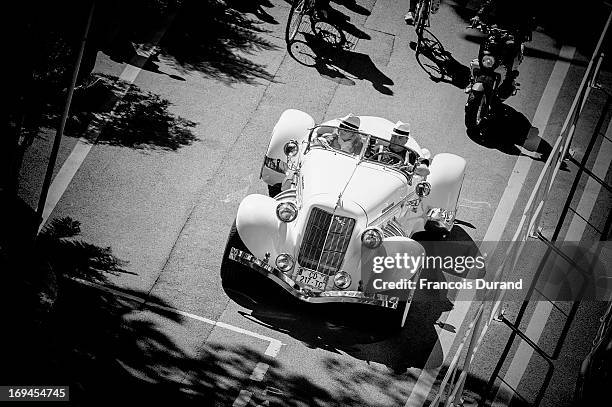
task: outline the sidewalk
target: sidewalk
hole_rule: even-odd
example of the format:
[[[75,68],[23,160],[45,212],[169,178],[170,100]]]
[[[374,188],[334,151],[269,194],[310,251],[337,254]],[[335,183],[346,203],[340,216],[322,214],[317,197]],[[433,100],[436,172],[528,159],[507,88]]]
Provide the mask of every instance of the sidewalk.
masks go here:
[[[599,326],[599,319],[604,313],[608,304],[604,298],[594,298],[598,301],[569,302],[565,301],[546,301],[535,292],[518,327],[552,359],[552,366],[526,342],[517,337],[512,344],[508,345],[511,334],[510,328],[501,322],[493,322],[486,334],[481,349],[476,355],[471,371],[474,377],[468,380],[466,394],[474,395],[476,401],[485,397],[489,405],[524,405],[559,406],[572,405],[576,383],[582,362],[590,350],[592,341]],[[610,186],[612,182],[610,163],[612,156],[612,122],[611,97],[603,91],[592,89],[578,124],[572,145],[573,159],[568,161],[566,170],[560,171],[554,182],[540,223],[542,236],[550,240],[558,227],[557,242],[589,242],[606,241],[610,239],[610,220],[612,216],[612,193],[587,173],[591,172]],[[525,277],[530,278],[535,273],[539,260],[537,255],[521,260],[509,278]],[[512,322],[516,322],[521,302],[505,302],[505,317]],[[492,391],[486,396],[483,385],[492,375],[497,363],[500,369]],[[612,90],[612,72],[601,72],[599,80],[605,89]],[[540,247],[543,256],[546,247],[537,238],[528,239],[526,248]],[[502,350],[510,345],[508,356],[502,360]],[[560,260],[551,255],[546,265]],[[579,163],[585,163],[585,171],[579,171]],[[519,395],[514,397],[511,388],[517,390]],[[563,209],[567,204],[569,208],[563,217]],[[572,196],[572,185],[576,191]]]

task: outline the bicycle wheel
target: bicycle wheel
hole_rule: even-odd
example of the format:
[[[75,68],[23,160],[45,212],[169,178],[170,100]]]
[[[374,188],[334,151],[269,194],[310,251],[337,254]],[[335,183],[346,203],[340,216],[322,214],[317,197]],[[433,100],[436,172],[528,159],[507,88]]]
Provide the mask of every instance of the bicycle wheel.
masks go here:
[[[292,42],[299,31],[301,25],[304,17],[309,12],[312,7],[312,0],[294,0],[293,4],[290,10],[288,19],[286,27],[285,38],[288,46]]]

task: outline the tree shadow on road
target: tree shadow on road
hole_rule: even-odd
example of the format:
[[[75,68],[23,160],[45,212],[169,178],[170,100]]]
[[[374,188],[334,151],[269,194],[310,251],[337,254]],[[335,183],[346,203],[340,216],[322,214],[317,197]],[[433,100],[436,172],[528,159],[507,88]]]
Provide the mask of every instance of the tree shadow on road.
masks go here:
[[[262,35],[269,32],[258,23],[244,13],[252,11],[245,10],[246,2],[236,1],[234,5],[212,0],[205,1],[188,1],[181,4],[170,26],[160,41],[161,54],[170,59],[179,71],[194,71],[229,84],[238,82],[254,84],[259,80],[273,80],[263,64],[251,61],[250,55],[267,50],[273,50],[277,47]],[[274,20],[260,7],[255,7],[260,13],[256,15],[263,20]]]
[[[152,150],[175,151],[182,147],[190,145],[199,139],[192,131],[197,124],[170,112],[171,102],[151,92],[142,90],[137,86],[109,75],[97,74],[92,76],[87,84],[76,90],[70,118],[65,131],[66,136],[80,137],[93,143],[126,147],[143,150]],[[52,127],[59,119],[61,112],[56,108],[45,113],[42,125]]]
[[[77,240],[78,222],[65,218],[53,222],[44,230],[42,242],[46,248],[43,256],[56,276],[57,294],[44,312],[37,311],[39,307],[26,306],[33,298],[21,296],[24,291],[14,282],[24,276],[16,269],[12,270],[12,280],[5,284],[2,299],[13,306],[3,309],[9,316],[4,320],[11,328],[3,331],[2,370],[0,379],[5,385],[44,384],[70,386],[70,399],[72,405],[107,405],[115,403],[142,405],[146,404],[216,406],[231,406],[240,395],[248,394],[256,405],[285,406],[353,406],[372,405],[372,393],[381,398],[373,400],[400,400],[407,395],[407,387],[389,372],[366,369],[343,371],[344,363],[325,358],[318,367],[330,377],[323,388],[299,372],[296,366],[287,366],[249,346],[224,344],[206,341],[211,325],[172,312],[171,304],[144,291],[121,289],[115,292],[98,288],[91,283],[109,283],[105,277],[110,273],[120,273],[124,263],[113,255],[111,248],[102,248]],[[264,377],[258,379],[254,373],[263,363],[267,368]],[[30,284],[29,289],[40,292],[36,286]],[[75,276],[88,284],[76,282]],[[50,280],[41,280],[40,284],[48,284]]]

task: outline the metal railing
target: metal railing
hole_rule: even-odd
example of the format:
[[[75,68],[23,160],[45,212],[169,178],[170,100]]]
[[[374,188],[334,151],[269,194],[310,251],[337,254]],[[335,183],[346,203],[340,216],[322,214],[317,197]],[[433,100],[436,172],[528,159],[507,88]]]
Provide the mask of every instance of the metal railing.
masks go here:
[[[528,238],[538,238],[549,246],[545,258],[554,247],[538,231],[542,212],[559,171],[565,160],[569,158],[569,153],[577,124],[591,90],[598,88],[596,81],[604,56],[602,45],[607,35],[612,19],[612,10],[605,24],[562,128],[542,169],[521,216],[519,224],[501,264],[496,271],[492,281],[500,281],[516,267]],[[439,389],[430,406],[437,407],[443,402],[446,407],[461,405],[463,392],[471,365],[489,327],[493,321],[503,322],[513,330],[512,337],[519,336],[548,362],[549,367],[553,367],[551,362],[558,354],[559,346],[551,356],[544,352],[512,323],[506,319],[500,309],[502,305],[505,291],[500,289],[496,294],[493,302],[481,302],[441,382]],[[469,342],[459,375],[461,355],[468,340]],[[538,270],[528,294],[528,299],[531,295],[540,270]],[[558,237],[559,227],[557,227],[553,236],[553,242]],[[576,310],[573,306],[569,313],[568,318],[572,317]],[[547,376],[552,375],[552,368]],[[564,326],[564,334],[568,327]],[[562,217],[559,223],[563,223]]]

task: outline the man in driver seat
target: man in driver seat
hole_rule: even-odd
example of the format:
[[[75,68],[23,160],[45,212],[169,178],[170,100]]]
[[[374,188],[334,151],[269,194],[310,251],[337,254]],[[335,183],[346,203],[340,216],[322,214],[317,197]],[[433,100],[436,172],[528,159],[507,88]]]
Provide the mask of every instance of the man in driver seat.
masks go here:
[[[357,132],[360,125],[360,121],[359,117],[355,116],[350,112],[347,116],[340,118],[338,128],[333,131],[334,132],[324,134],[320,137],[326,141],[332,148],[352,154],[359,154],[363,146],[363,142],[360,135]]]
[[[415,173],[421,176],[425,176],[429,174],[428,165],[430,161],[426,159],[416,163],[416,157],[410,157],[411,151],[407,146],[410,136],[410,124],[398,121],[392,130],[391,134],[390,143],[388,147],[389,152],[396,154],[402,158],[404,164],[411,165],[415,165]]]

